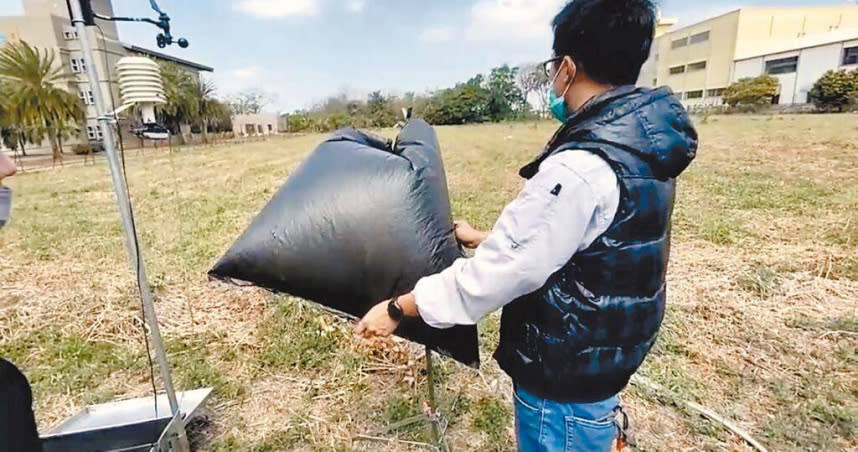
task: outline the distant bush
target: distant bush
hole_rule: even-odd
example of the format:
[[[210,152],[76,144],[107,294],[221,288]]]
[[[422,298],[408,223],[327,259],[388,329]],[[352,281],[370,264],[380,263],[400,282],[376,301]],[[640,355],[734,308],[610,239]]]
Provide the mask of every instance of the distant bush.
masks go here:
[[[827,112],[836,111],[841,112],[858,103],[858,69],[850,72],[845,70],[831,71],[826,72],[814,85],[809,92],[809,96],[811,101],[818,110]]]
[[[81,143],[77,144],[72,147],[72,152],[77,155],[85,155],[104,151],[103,144],[100,142],[89,142],[87,143]]]
[[[725,102],[732,107],[744,106],[753,107],[771,104],[773,97],[776,95],[779,84],[778,80],[770,75],[766,74],[753,78],[744,78],[732,84],[725,90],[724,97]]]

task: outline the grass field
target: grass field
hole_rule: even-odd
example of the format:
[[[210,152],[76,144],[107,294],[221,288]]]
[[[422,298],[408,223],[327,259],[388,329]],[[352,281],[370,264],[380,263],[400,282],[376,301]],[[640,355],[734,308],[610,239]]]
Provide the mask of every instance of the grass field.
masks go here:
[[[637,451],[751,450],[726,429],[666,402],[673,396],[704,404],[749,431],[772,450],[858,450],[858,122],[855,115],[758,117],[740,116],[697,118],[702,144],[698,159],[680,182],[670,274],[669,310],[660,338],[640,373],[669,390],[670,396],[631,386],[624,399],[635,425]],[[359,433],[376,433],[422,410],[425,388],[420,349],[398,341],[375,348],[352,339],[349,325],[293,299],[207,281],[206,272],[322,136],[313,135],[174,153],[129,154],[128,172],[142,242],[178,386],[187,389],[207,385],[217,388],[207,421],[199,424],[199,451],[346,450],[417,450],[417,446],[354,440]],[[132,276],[128,269],[106,165],[101,163],[22,175],[9,181],[16,193],[13,223],[0,233],[0,354],[21,364],[34,385],[39,423],[43,429],[87,404],[151,392]],[[551,123],[439,128],[456,216],[487,228],[522,184],[515,173],[554,131]],[[450,425],[447,435],[454,450],[513,450],[510,382],[489,358],[497,339],[497,314],[481,325],[483,364],[480,374],[448,361],[442,361],[440,399]],[[426,440],[426,430],[417,426],[382,435],[410,441]]]

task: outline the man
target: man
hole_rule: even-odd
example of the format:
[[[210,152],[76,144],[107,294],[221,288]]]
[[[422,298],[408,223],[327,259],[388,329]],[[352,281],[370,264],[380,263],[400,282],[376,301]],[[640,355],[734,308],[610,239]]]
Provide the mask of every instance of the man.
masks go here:
[[[400,310],[406,316],[421,316],[428,324],[442,329],[457,324],[473,324],[503,305],[499,346],[493,356],[514,381],[517,444],[522,451],[608,451],[621,432],[619,395],[653,345],[664,314],[666,292],[665,285],[675,181],[695,157],[698,137],[683,107],[668,88],[646,89],[633,87],[648,56],[654,33],[655,12],[650,0],[571,0],[553,20],[555,57],[545,63],[551,81],[551,112],[563,123],[542,154],[520,171],[527,181],[518,198],[507,206],[490,233],[481,232],[462,222],[456,225],[457,240],[477,250],[473,258],[457,260],[450,268],[419,281],[412,293],[376,305],[355,328],[363,336],[388,336],[396,329]]]
[[[12,363],[0,358],[0,451],[19,452],[36,452],[42,450],[36,427],[36,423],[32,409],[32,394],[30,386],[25,377]],[[13,161],[0,151],[0,229],[9,220],[8,215],[11,205],[11,191],[2,185],[2,180],[6,177],[12,176],[16,171],[16,167]]]

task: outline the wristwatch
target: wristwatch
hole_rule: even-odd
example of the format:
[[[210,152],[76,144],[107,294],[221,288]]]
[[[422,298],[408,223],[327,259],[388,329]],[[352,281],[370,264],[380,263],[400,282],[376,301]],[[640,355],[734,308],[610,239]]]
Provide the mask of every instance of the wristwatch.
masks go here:
[[[395,297],[389,302],[387,308],[389,316],[395,321],[400,322],[404,316],[404,312],[400,306],[399,307],[398,301],[399,297]]]

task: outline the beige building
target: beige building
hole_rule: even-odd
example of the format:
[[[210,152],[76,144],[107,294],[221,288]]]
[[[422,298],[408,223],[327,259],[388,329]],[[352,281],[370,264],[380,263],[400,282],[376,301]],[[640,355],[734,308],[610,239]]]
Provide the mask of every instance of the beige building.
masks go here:
[[[770,73],[781,79],[783,94],[774,100],[779,103],[806,103],[807,79],[813,78],[820,67],[819,59],[811,51],[804,66],[798,58],[802,51],[820,45],[833,46],[826,51],[827,56],[837,53],[836,58],[828,58],[823,66],[828,70],[848,66],[849,56],[854,52],[852,38],[858,38],[858,6],[847,5],[827,7],[776,8],[742,8],[705,21],[675,30],[666,30],[666,26],[659,27],[649,60],[643,69],[638,83],[643,86],[669,85],[688,105],[717,105],[722,103],[723,90],[741,77]],[[747,59],[761,58],[758,71],[748,69],[755,63],[741,63]],[[787,74],[793,74],[793,79],[802,79],[801,88]],[[800,65],[809,70],[803,75],[798,74]]]
[[[100,141],[102,137],[96,121],[97,115],[77,32],[71,24],[66,0],[22,0],[24,15],[0,17],[0,43],[24,41],[33,46],[53,50],[57,59],[74,77],[66,88],[79,96],[86,109],[86,120],[80,126],[82,140]],[[170,61],[197,77],[202,72],[212,72],[213,68],[119,41],[117,25],[113,22],[96,20],[104,34],[94,27],[88,27],[89,39],[95,54],[95,64],[104,97],[111,107],[111,97],[119,107],[119,94],[114,66],[121,57],[132,55],[144,55],[160,61]],[[111,0],[92,0],[93,9],[96,13],[109,16],[113,15]]]
[[[281,132],[280,123],[280,115],[273,113],[259,113],[257,114],[239,114],[232,117],[233,132],[238,136],[255,136],[277,134]]]

